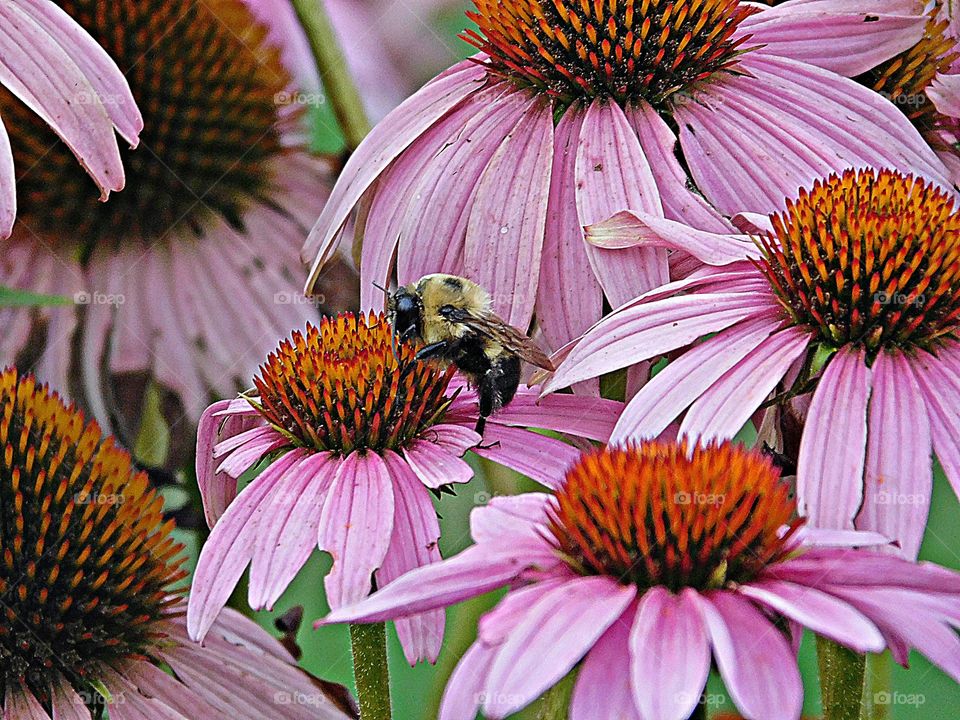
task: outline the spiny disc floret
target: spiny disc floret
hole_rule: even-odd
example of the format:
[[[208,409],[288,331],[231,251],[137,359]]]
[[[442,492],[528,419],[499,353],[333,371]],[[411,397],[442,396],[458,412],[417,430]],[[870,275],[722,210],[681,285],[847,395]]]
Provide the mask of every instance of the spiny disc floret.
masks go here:
[[[792,322],[811,328],[830,346],[853,344],[874,353],[881,348],[932,347],[945,338],[955,336],[960,312],[960,218],[952,195],[926,181],[887,170],[850,170],[815,183],[811,190],[801,190],[798,199],[788,202],[786,211],[772,216],[773,233],[760,239],[766,256],[758,264]]]
[[[0,690],[23,683],[43,702],[47,702],[51,685],[65,679],[86,698],[91,698],[90,681],[97,681],[99,668],[146,654],[160,640],[158,625],[171,603],[178,601],[176,583],[187,574],[180,568],[182,547],[171,538],[172,521],[165,523],[162,514],[163,499],[150,486],[146,475],[132,470],[130,457],[76,410],[28,378],[11,369],[0,372],[0,644]]]
[[[660,106],[681,91],[689,91],[719,72],[732,69],[746,37],[733,38],[739,23],[754,11],[737,0],[474,0],[477,10],[467,14],[479,26],[479,32],[467,30],[462,37],[488,55],[490,70],[569,102],[580,97],[608,97],[621,102],[639,98]]]
[[[702,591],[752,580],[763,567],[782,558],[791,548],[790,536],[799,523],[788,489],[768,458],[728,443],[688,450],[684,443],[645,442],[637,446],[601,449],[583,457],[569,472],[552,508],[549,531],[560,555],[578,574],[611,576],[621,583],[632,583],[643,589],[661,585],[675,592],[688,586]],[[785,524],[791,528],[786,534],[779,532]]]
[[[384,315],[344,313],[334,318],[323,318],[318,326],[308,325],[305,332],[295,332],[270,355],[254,382],[260,396],[255,403],[264,418],[299,446],[346,455],[353,451],[398,449],[427,433],[430,426],[440,421],[450,401],[445,395],[453,368],[446,372],[435,365],[416,360],[416,351],[411,345],[397,341]]]

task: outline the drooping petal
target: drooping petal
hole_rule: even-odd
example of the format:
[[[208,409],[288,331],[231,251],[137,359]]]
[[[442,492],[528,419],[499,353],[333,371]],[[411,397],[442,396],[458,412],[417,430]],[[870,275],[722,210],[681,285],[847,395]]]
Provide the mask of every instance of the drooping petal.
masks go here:
[[[51,691],[52,720],[91,720],[91,715],[82,697],[77,693],[66,679],[62,679],[58,682],[54,682]]]
[[[392,536],[388,550],[376,575],[379,587],[383,587],[410,570],[442,560],[438,545],[440,529],[436,513],[428,491],[400,456],[388,451],[383,457],[393,479],[395,511]],[[412,665],[423,659],[435,664],[441,649],[446,615],[441,608],[418,615],[396,620],[395,626],[408,662]]]
[[[605,219],[622,210],[639,210],[662,217],[663,211],[655,181],[636,135],[618,104],[596,99],[587,110],[581,129],[575,172],[576,205],[581,226],[588,226]],[[635,248],[615,251],[587,246],[587,254],[594,272],[612,306],[619,306],[646,291],[669,282],[665,249]]]
[[[16,685],[12,683],[7,684],[5,695],[3,720],[50,720],[48,715],[33,694],[22,681]]]
[[[867,436],[867,407],[870,396],[871,376],[863,349],[843,348],[834,356],[821,376],[808,412],[799,451],[797,485],[798,510],[815,526],[853,530],[853,522],[863,497],[863,474]]]
[[[562,481],[568,469],[580,456],[580,450],[559,440],[522,429],[505,426],[489,422],[485,429],[483,444],[473,449],[473,453],[515,470],[548,487],[557,487]]]
[[[946,476],[958,497],[960,497],[960,377],[946,360],[952,359],[957,352],[956,345],[940,351],[938,359],[919,352],[916,361],[910,364],[916,381],[921,390],[929,416],[929,423],[934,450]]]
[[[770,336],[740,362],[730,369],[692,404],[681,424],[680,433],[703,444],[712,440],[732,438],[749,419],[754,412],[781,381],[794,361],[806,351],[810,341],[808,334],[795,328],[787,328]]]
[[[536,310],[539,324],[549,347],[554,350],[581,334],[602,316],[602,290],[590,266],[577,211],[575,183],[577,149],[585,112],[580,104],[574,104],[562,115],[554,131],[554,157],[551,177]]]
[[[934,104],[939,113],[955,118],[960,118],[960,74],[940,74],[934,80],[931,85],[926,88],[925,92],[927,96]]]
[[[628,642],[630,630],[628,621],[633,615],[629,609],[624,615],[612,624],[589,652],[578,674],[570,704],[570,720],[642,720],[634,700],[634,695],[630,680],[630,654]]]
[[[461,458],[427,440],[416,440],[403,449],[403,456],[424,485],[431,488],[438,488],[449,483],[466,483],[473,477],[473,469]]]
[[[922,4],[911,0],[885,0],[881,4],[874,0],[795,0],[771,7],[749,16],[739,24],[735,37],[750,35],[747,46],[762,45],[765,53],[802,61],[848,77],[860,75],[913,46],[923,37],[927,19]]]
[[[337,238],[350,213],[362,196],[394,159],[418,137],[466,97],[477,90],[485,74],[485,69],[470,61],[464,61],[436,78],[390,113],[369,134],[349,159],[323,211],[305,243],[304,256],[316,256],[308,277],[306,288],[308,295],[323,266],[335,250]]]
[[[537,540],[543,538],[541,528],[547,516],[546,512],[552,501],[553,495],[546,493],[531,492],[513,496],[497,497],[491,498],[487,504],[473,509],[470,515],[470,534],[477,544],[501,544],[508,545],[517,537],[527,540]]]
[[[634,440],[654,438],[660,435],[692,402],[755,349],[777,328],[778,322],[772,319],[763,318],[756,320],[743,322],[728,328],[684,353],[666,366],[641,389],[628,404],[619,419],[611,437],[611,442],[618,443]]]
[[[540,398],[537,393],[520,390],[511,403],[496,413],[490,420],[502,425],[543,428],[603,442],[608,440],[614,424],[623,408],[623,404],[615,401],[598,398],[585,399],[581,397],[562,394],[553,394]]]
[[[393,482],[389,469],[376,453],[361,454],[355,451],[342,460],[327,494],[321,511],[318,532],[318,547],[332,555],[333,567],[323,580],[330,608],[339,608],[359,601],[370,595],[372,574],[382,563],[390,542],[394,518]]]
[[[16,191],[16,180],[14,162],[8,134],[0,117],[0,239],[6,239],[11,233],[15,220],[17,208]]]
[[[527,110],[500,145],[483,172],[476,189],[467,227],[464,251],[464,273],[490,292],[494,310],[510,325],[526,330],[532,317],[538,284],[553,160],[553,104],[540,100]],[[490,258],[509,258],[508,262],[490,262]]]
[[[737,707],[747,720],[768,720],[774,717],[799,719],[803,700],[803,690],[797,662],[790,645],[778,629],[749,601],[728,592],[712,592],[705,596],[695,595],[694,600],[699,607],[705,622],[720,673]]]
[[[617,620],[637,594],[634,586],[621,586],[608,577],[584,577],[574,579],[552,589],[532,606],[524,619],[499,650],[488,675],[485,687],[497,695],[487,697],[483,707],[485,713],[491,720],[503,718],[524,707],[563,677],[590,649],[611,624]]]
[[[635,702],[644,720],[686,720],[698,704],[709,673],[711,656],[709,643],[705,625],[694,598],[696,592],[688,588],[677,595],[661,587],[654,587],[641,597],[630,635],[631,678]]]
[[[873,362],[871,383],[872,389],[868,421],[868,435],[862,507],[856,521],[857,528],[876,531],[899,542],[900,550],[907,559],[916,559],[924,534],[933,488],[930,424],[922,393],[910,369],[910,360],[900,352],[881,352]]]
[[[438,720],[460,720],[464,718],[475,717],[478,709],[485,699],[482,688],[495,654],[495,650],[475,641],[467,650],[457,664],[446,685],[441,704]]]

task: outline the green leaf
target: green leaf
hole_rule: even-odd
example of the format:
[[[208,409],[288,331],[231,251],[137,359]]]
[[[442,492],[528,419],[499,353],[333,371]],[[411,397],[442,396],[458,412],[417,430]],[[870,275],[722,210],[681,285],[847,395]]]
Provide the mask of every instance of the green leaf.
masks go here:
[[[65,296],[40,294],[12,288],[7,288],[0,286],[0,307],[22,307],[45,306],[68,305],[73,304],[73,299]]]

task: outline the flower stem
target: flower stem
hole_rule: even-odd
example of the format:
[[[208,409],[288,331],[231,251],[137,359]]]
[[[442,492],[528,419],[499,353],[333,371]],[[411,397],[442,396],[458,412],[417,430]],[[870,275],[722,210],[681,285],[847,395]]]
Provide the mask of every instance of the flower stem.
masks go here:
[[[537,720],[566,720],[574,683],[575,672],[571,672],[546,692],[542,696],[538,704]]]
[[[360,709],[361,720],[391,720],[391,706],[385,623],[376,624],[350,624],[350,630],[355,680]]]
[[[817,650],[824,715],[825,720],[859,720],[864,686],[865,660],[864,656],[856,653],[829,640],[818,636],[817,641]]]
[[[862,720],[889,720],[891,707],[890,701],[892,682],[892,656],[888,651],[881,654],[869,654],[866,659],[866,674],[863,705]]]
[[[344,54],[323,4],[322,0],[293,0],[293,4],[308,38],[325,89],[349,150],[354,150],[370,130],[370,123],[365,111],[359,91],[348,69]]]

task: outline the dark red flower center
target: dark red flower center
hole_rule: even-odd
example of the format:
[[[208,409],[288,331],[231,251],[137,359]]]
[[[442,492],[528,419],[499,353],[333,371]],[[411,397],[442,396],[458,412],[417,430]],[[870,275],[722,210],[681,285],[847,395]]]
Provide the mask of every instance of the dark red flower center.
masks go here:
[[[955,334],[960,313],[960,218],[953,195],[923,180],[887,170],[846,171],[815,183],[811,190],[804,189],[785,211],[772,216],[774,234],[761,239],[766,257],[758,263],[792,322],[812,328],[826,344],[834,347],[846,344],[860,345],[875,353],[881,347],[930,347]]]
[[[265,419],[299,446],[346,455],[355,450],[374,450],[397,449],[425,434],[431,426],[440,421],[451,400],[445,394],[454,368],[446,372],[433,364],[416,360],[416,349],[407,343],[398,342],[389,323],[383,315],[358,316],[347,312],[334,318],[323,318],[318,326],[308,325],[305,333],[295,332],[270,355],[254,381],[260,396],[258,408]]]
[[[478,26],[480,31],[466,31],[462,37],[489,56],[490,70],[568,101],[581,97],[610,97],[619,101],[641,98],[657,106],[734,66],[744,38],[732,38],[739,24],[753,10],[735,0],[474,0],[477,10],[467,14]]]
[[[749,581],[765,566],[780,559],[788,551],[793,530],[800,525],[789,490],[768,458],[729,443],[690,450],[683,444],[647,441],[636,447],[602,449],[585,456],[570,471],[556,497],[549,528],[560,554],[575,571],[587,575],[607,575],[643,588],[661,585],[675,591],[687,586],[703,590]],[[781,527],[790,526],[791,530],[781,536]]]
[[[49,698],[51,685],[65,679],[85,698],[92,699],[99,668],[133,657],[141,657],[162,639],[158,625],[172,602],[178,601],[176,584],[187,574],[181,567],[183,547],[172,538],[173,522],[162,519],[163,498],[152,489],[146,475],[132,470],[130,456],[101,434],[97,425],[32,380],[8,369],[0,373],[0,638],[0,692],[23,681],[44,704]]]

